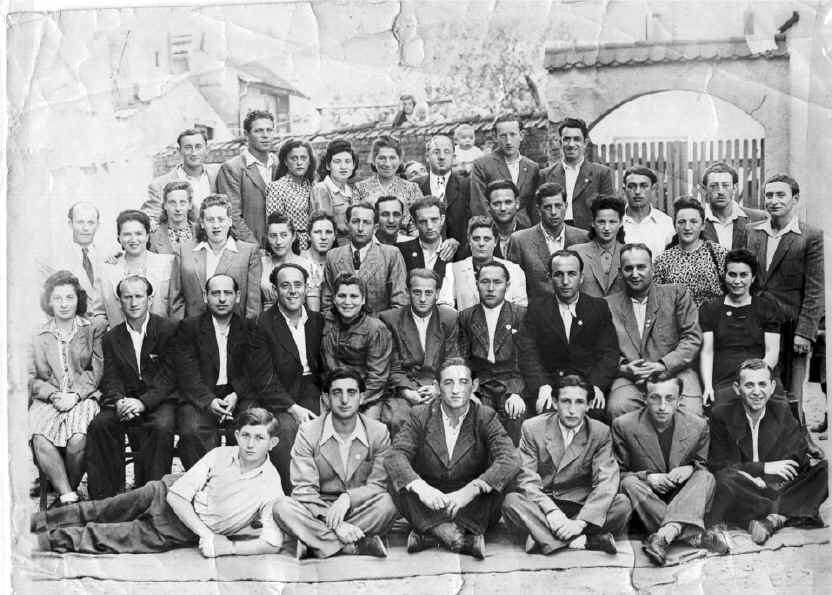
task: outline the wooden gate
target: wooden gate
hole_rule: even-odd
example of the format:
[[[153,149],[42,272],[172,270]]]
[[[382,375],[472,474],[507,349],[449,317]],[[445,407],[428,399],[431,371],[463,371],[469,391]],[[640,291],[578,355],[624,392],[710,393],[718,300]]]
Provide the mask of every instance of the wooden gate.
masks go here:
[[[658,176],[657,207],[671,214],[673,200],[684,195],[692,195],[701,199],[700,183],[702,174],[709,165],[716,162],[726,162],[738,171],[738,199],[743,205],[755,208],[762,208],[761,186],[765,176],[764,157],[764,139],[737,139],[694,142],[680,141],[658,142],[630,142],[593,145],[589,152],[589,159],[605,164],[613,170],[615,189],[623,188],[622,177],[625,170],[632,165],[644,165],[656,171]]]

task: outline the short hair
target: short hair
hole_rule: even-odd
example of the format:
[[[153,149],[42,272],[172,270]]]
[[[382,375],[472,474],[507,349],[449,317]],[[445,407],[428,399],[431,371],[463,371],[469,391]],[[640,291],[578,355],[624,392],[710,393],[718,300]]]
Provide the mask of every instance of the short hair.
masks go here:
[[[339,273],[333,282],[332,295],[337,294],[341,286],[356,285],[359,289],[360,295],[366,299],[366,284],[357,274],[348,272]]]
[[[341,138],[336,138],[328,143],[324,153],[318,164],[318,177],[322,180],[330,173],[329,166],[334,156],[340,153],[349,153],[352,158],[354,166],[353,172],[349,179],[354,178],[359,169],[359,160],[358,155],[349,141]]]
[[[448,357],[439,366],[436,371],[435,378],[437,381],[441,381],[442,374],[447,368],[457,366],[462,366],[467,368],[473,377],[473,370],[466,359],[461,357]]]
[[[424,268],[414,268],[407,272],[407,286],[408,290],[412,288],[413,280],[417,278],[422,279],[433,280],[435,283],[435,287],[438,292],[441,284],[440,279],[436,272],[430,269]]]
[[[316,161],[314,152],[311,145],[306,141],[298,139],[289,139],[282,144],[278,152],[278,164],[276,174],[277,180],[290,172],[286,161],[290,152],[297,148],[301,148],[305,149],[309,157],[309,161],[307,169],[303,176],[304,179],[311,184],[315,181],[315,177]]]
[[[379,136],[372,144],[371,149],[371,161],[370,166],[372,171],[377,172],[373,162],[379,151],[384,148],[392,148],[401,160],[402,154],[401,147],[397,138],[391,135],[385,135],[387,134]]]
[[[739,382],[742,372],[746,370],[761,370],[763,369],[768,370],[770,378],[774,378],[774,372],[770,366],[761,358],[751,358],[743,361],[738,367],[736,377],[737,381]]]
[[[579,272],[582,273],[584,266],[583,262],[578,252],[570,249],[561,249],[556,251],[550,256],[549,261],[549,273],[551,277],[553,270],[553,263],[555,258],[559,258],[570,257],[576,258],[579,264]]]
[[[437,134],[428,138],[425,144],[426,153],[429,153],[431,145],[432,145],[434,140],[438,139],[443,138],[447,139],[451,145],[452,149],[454,145],[453,141],[448,135],[444,134]]]
[[[519,190],[513,181],[505,179],[496,179],[487,184],[485,191],[486,200],[489,204],[492,193],[498,190],[511,190],[514,194],[516,200],[519,196]]]
[[[305,284],[308,280],[309,273],[304,267],[296,263],[290,262],[286,263],[283,263],[273,268],[269,275],[269,280],[272,285],[277,286],[277,280],[280,272],[286,269],[295,269],[301,272]]]
[[[285,224],[293,235],[296,235],[296,229],[294,224],[288,216],[281,211],[275,211],[268,216],[266,224],[266,232],[263,236],[261,243],[263,249],[267,255],[273,255],[274,253],[272,248],[268,240],[268,230],[271,224]],[[290,246],[290,252],[292,249],[290,244]]]
[[[40,303],[41,309],[49,316],[54,316],[54,312],[50,302],[52,293],[56,287],[67,285],[72,286],[77,299],[76,315],[85,315],[87,308],[87,294],[81,285],[79,279],[72,272],[65,270],[59,270],[48,277],[45,282],[41,296]]]
[[[233,276],[228,274],[222,273],[216,273],[207,279],[205,284],[205,288],[206,294],[210,291],[210,284],[212,280],[216,278],[223,277],[230,278],[233,283],[233,288],[235,292],[239,292],[240,288],[237,279]]]
[[[154,291],[153,286],[149,279],[145,276],[136,274],[132,274],[125,277],[118,282],[115,289],[115,292],[118,297],[121,298],[121,291],[122,285],[126,282],[140,281],[144,282],[146,288],[147,296],[152,296]]]
[[[375,206],[369,202],[364,200],[354,203],[348,206],[345,212],[347,224],[351,219],[352,213],[355,209],[359,208],[369,210],[374,213],[374,220],[377,220],[377,206],[379,202],[381,202],[384,197],[380,197],[377,201]],[[385,197],[388,199],[396,197]],[[401,199],[397,199],[401,203]]]
[[[162,209],[159,218],[159,223],[166,223],[168,220],[168,216],[164,206],[168,195],[173,192],[185,190],[188,196],[188,201],[192,203],[193,199],[193,187],[187,180],[175,180],[165,184],[162,191],[162,199],[161,203]],[[192,223],[193,217],[193,210],[192,208],[187,211],[187,219],[189,223]]]
[[[705,211],[701,202],[689,195],[679,197],[673,204],[674,214],[673,218],[674,224],[679,210],[686,209],[692,209],[698,211],[703,221],[705,220]]]
[[[580,130],[585,140],[588,139],[588,127],[586,123],[583,119],[572,117],[568,117],[560,122],[557,129],[558,133],[558,137],[562,137],[562,133],[565,128],[575,128]]]
[[[479,228],[486,227],[490,229],[493,234],[493,229],[494,223],[492,218],[488,216],[480,215],[475,215],[477,216],[472,216],[469,220],[467,228],[467,235],[470,237],[474,230]]]
[[[723,162],[717,162],[707,167],[702,174],[701,185],[706,187],[708,183],[708,177],[710,174],[721,173],[730,173],[731,175],[733,184],[737,184],[739,179],[737,171],[727,163]]]
[[[767,178],[763,185],[763,193],[766,184],[779,182],[786,183],[790,188],[793,196],[799,194],[800,190],[798,182],[792,176],[782,173],[778,173]]]
[[[91,207],[95,210],[96,214],[96,219],[100,221],[100,212],[98,208],[92,203],[87,201],[79,201],[72,204],[69,208],[67,215],[68,221],[74,221],[74,211],[76,207],[82,206],[87,206]]]
[[[269,411],[263,408],[257,407],[252,407],[246,409],[239,413],[236,420],[235,429],[239,431],[246,426],[266,426],[267,432],[270,437],[274,437],[278,435],[279,424],[277,418]]]
[[[366,383],[363,375],[355,369],[350,367],[343,366],[341,367],[336,367],[323,377],[322,388],[324,392],[329,393],[333,383],[338,380],[345,379],[351,379],[356,381],[360,393],[366,392]]]
[[[561,196],[565,202],[566,198],[565,191],[561,184],[554,182],[547,182],[539,186],[535,193],[535,204],[539,207],[541,206],[544,198],[552,196]]]
[[[674,381],[677,386],[680,397],[683,393],[683,381],[679,376],[663,377],[661,373],[654,373],[647,378],[645,387],[646,389],[646,395],[651,394],[648,385],[653,384],[653,385],[669,381]]]
[[[124,224],[131,221],[137,222],[144,227],[148,235],[150,234],[151,225],[148,215],[142,211],[133,209],[129,209],[120,212],[117,217],[116,221],[117,231],[117,235],[120,234],[121,229]]]
[[[419,210],[435,207],[437,207],[441,216],[446,215],[446,207],[443,201],[436,197],[428,195],[417,199],[410,205],[409,210],[412,220],[416,223],[416,215]]]
[[[254,121],[260,119],[268,119],[274,124],[275,120],[274,116],[270,112],[263,110],[251,110],[245,117],[243,123],[243,128],[245,133],[251,133],[251,127]]]
[[[518,125],[518,129],[522,132],[524,128],[522,120],[519,115],[512,113],[507,114],[502,114],[495,118],[492,124],[492,132],[496,134],[498,124],[508,122],[516,122]]]
[[[658,181],[657,174],[651,169],[644,166],[637,165],[627,168],[625,171],[622,178],[622,184],[626,186],[628,176],[633,175],[640,175],[648,177],[650,180],[652,185],[655,185]]]
[[[612,210],[617,212],[622,222],[616,237],[617,242],[624,244],[625,233],[623,225],[623,219],[626,208],[626,202],[622,199],[613,195],[597,195],[590,204],[591,215],[593,220],[597,217],[598,213],[603,210]],[[588,239],[593,240],[597,235],[593,226],[590,226],[588,233]]]
[[[726,254],[725,261],[725,267],[726,271],[729,263],[741,263],[746,265],[750,268],[752,275],[756,277],[759,268],[759,264],[756,255],[746,248],[740,248],[731,250]]]
[[[227,195],[223,194],[210,194],[205,197],[200,205],[199,214],[199,218],[200,222],[204,219],[204,214],[207,209],[213,207],[224,207],[230,220],[232,216],[232,210],[231,203]],[[197,241],[207,241],[207,234],[200,223],[197,235]],[[236,239],[236,235],[232,227],[229,231],[229,236]]]
[[[334,231],[337,231],[337,227],[335,219],[329,212],[320,209],[311,212],[308,218],[307,229],[307,233],[311,234],[315,223],[322,220],[329,221],[332,225]]]
[[[207,134],[204,129],[199,128],[190,128],[181,132],[177,137],[177,146],[181,147],[181,141],[183,137],[187,136],[200,135],[203,139],[207,146],[208,140]]]
[[[569,372],[560,377],[557,382],[557,391],[558,395],[556,400],[559,399],[560,390],[567,387],[577,387],[583,389],[586,394],[587,401],[594,393],[593,386],[581,372],[575,371],[569,371]]]
[[[480,268],[475,270],[474,277],[475,275],[475,280],[479,280],[482,270],[488,267],[497,268],[503,271],[506,281],[510,281],[510,274],[508,269],[505,264],[497,260],[492,260],[480,266]]]
[[[628,243],[624,245],[621,249],[619,258],[623,260],[623,256],[626,252],[630,252],[634,251],[639,250],[643,251],[647,253],[652,264],[652,252],[650,248],[644,243],[639,242],[637,243]]]

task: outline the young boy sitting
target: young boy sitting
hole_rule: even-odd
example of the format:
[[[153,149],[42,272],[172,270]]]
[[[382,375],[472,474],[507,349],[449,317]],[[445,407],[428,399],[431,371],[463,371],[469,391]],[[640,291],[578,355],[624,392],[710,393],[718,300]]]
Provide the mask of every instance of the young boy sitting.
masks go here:
[[[277,443],[277,422],[272,414],[262,408],[251,408],[239,414],[235,435],[238,446],[218,447],[210,451],[183,475],[168,475],[134,490],[98,501],[84,501],[37,513],[32,518],[32,531],[37,533],[40,548],[57,552],[102,553],[154,553],[198,544],[200,553],[207,558],[225,555],[251,555],[279,552],[282,542],[282,533],[274,521],[272,510],[275,499],[283,495],[279,476],[267,454]],[[229,536],[257,535],[254,539],[230,541]],[[258,534],[251,526],[256,519],[262,526]]]

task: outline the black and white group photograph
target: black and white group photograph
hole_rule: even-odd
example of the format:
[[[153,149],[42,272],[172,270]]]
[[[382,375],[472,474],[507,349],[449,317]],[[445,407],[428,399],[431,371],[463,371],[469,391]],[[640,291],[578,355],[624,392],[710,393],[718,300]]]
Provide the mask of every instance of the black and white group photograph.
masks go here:
[[[0,485],[0,591],[24,594],[358,593],[365,595],[532,593],[828,593],[832,586],[825,327],[825,245],[832,247],[832,211],[827,203],[832,171],[832,0],[295,0],[207,5],[190,2],[11,0],[5,3],[5,232],[4,385]]]

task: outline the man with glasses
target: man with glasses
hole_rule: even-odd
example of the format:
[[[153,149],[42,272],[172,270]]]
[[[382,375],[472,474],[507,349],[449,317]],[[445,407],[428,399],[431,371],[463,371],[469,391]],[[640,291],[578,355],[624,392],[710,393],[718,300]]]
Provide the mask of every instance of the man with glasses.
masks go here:
[[[740,206],[736,200],[738,196],[738,172],[726,163],[718,162],[708,167],[703,174],[701,186],[706,199],[705,207],[705,226],[702,233],[703,239],[716,242],[728,250],[744,248],[746,244],[748,225],[766,219],[766,214],[762,211]]]

